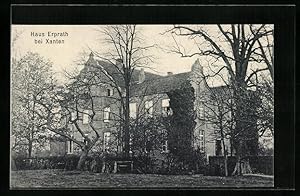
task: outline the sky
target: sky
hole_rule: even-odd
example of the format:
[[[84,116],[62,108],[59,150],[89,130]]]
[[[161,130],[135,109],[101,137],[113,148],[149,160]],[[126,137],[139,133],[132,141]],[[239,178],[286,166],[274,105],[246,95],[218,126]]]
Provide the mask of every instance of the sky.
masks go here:
[[[19,35],[17,39],[13,42],[12,53],[18,57],[25,55],[28,51],[40,53],[39,54],[52,62],[53,62],[53,70],[56,74],[58,79],[62,83],[66,81],[62,74],[64,70],[71,71],[76,67],[79,69],[83,67],[78,66],[76,62],[82,56],[82,52],[84,51],[88,52],[90,48],[98,52],[105,52],[105,47],[102,41],[104,37],[95,29],[105,27],[102,25],[37,25],[12,25],[11,35],[12,39]],[[154,58],[154,62],[150,64],[157,74],[164,75],[168,72],[178,73],[190,71],[192,65],[198,57],[186,58],[179,57],[180,55],[168,52],[164,49],[167,49],[174,44],[174,40],[170,34],[163,34],[166,30],[171,28],[173,26],[167,25],[141,25],[138,26],[146,46],[147,45],[158,44],[159,48],[152,48],[149,52]],[[68,36],[58,38],[64,40],[64,44],[46,44],[44,39],[53,37],[48,36],[48,32],[67,32]],[[36,34],[44,33],[43,43],[35,43],[35,40],[39,40],[42,37],[32,36],[32,33]],[[194,47],[193,42],[185,42],[186,48]],[[88,56],[83,57],[87,60]],[[151,69],[147,71],[153,72]]]
[[[82,69],[83,66],[78,65],[78,61],[84,59],[86,62],[91,49],[99,53],[104,53],[108,51],[107,44],[103,43],[105,36],[99,32],[99,29],[104,28],[106,25],[12,25],[11,31],[12,45],[11,49],[14,56],[18,58],[24,55],[28,52],[36,52],[53,63],[53,70],[59,83],[63,83],[67,82],[64,71],[71,72]],[[153,61],[148,66],[152,68],[145,71],[154,72],[157,74],[164,75],[168,72],[179,73],[190,71],[193,63],[199,58],[201,64],[204,68],[204,73],[212,73],[211,70],[215,72],[219,70],[224,65],[223,61],[212,62],[207,56],[196,56],[183,58],[178,54],[170,52],[170,49],[175,46],[179,46],[181,49],[184,48],[185,52],[189,54],[202,50],[206,50],[209,46],[204,44],[203,40],[196,39],[192,39],[186,36],[182,37],[176,36],[176,43],[170,33],[164,33],[174,27],[171,25],[137,25],[137,29],[140,33],[145,46],[156,44],[158,47],[149,49],[148,54],[153,56]],[[224,51],[230,51],[228,42],[224,42],[220,36],[220,32],[215,25],[187,25],[196,28],[204,29],[218,44]],[[55,37],[64,40],[64,44],[45,44],[47,38],[53,39],[54,37],[48,36],[48,32],[53,33],[62,33],[66,32],[68,36]],[[222,85],[221,79],[214,78],[207,82],[212,86],[217,86]],[[248,69],[249,73],[258,68],[265,65],[253,63]],[[43,43],[35,43],[38,39],[43,39]],[[223,29],[231,28],[227,25],[222,25]],[[35,36],[41,34],[44,33],[44,37]]]

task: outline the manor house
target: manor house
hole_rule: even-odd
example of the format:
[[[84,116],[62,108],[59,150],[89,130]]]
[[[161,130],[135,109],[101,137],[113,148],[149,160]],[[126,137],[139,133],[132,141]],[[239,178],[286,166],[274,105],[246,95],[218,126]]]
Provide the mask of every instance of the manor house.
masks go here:
[[[167,94],[181,87],[188,82],[193,89],[195,99],[193,104],[196,113],[194,135],[191,142],[193,148],[200,150],[207,156],[221,155],[223,153],[220,137],[216,136],[213,126],[205,121],[207,110],[203,103],[203,94],[210,100],[208,86],[203,73],[203,68],[197,59],[192,66],[190,71],[182,73],[176,74],[169,72],[164,76],[148,72],[142,68],[134,70],[132,74],[130,94],[130,119],[136,119],[142,116],[151,117],[172,115],[172,109],[170,106],[170,99]],[[103,85],[99,85],[92,89],[97,96],[97,100],[93,103],[97,105],[97,109],[94,126],[98,130],[100,130],[100,140],[97,146],[100,151],[122,151],[122,142],[116,137],[120,129],[120,122],[118,119],[121,113],[122,107],[119,100],[120,92],[124,93],[124,81],[118,71],[116,66],[110,63],[95,59],[93,54],[91,53],[88,59],[77,78],[86,77],[87,73],[92,73],[94,69],[101,68],[102,72],[100,79],[103,80]],[[64,140],[51,142],[51,155],[60,155],[77,153],[76,145],[72,141]],[[93,134],[89,126],[89,118],[87,114],[90,112],[87,108],[82,114],[79,126],[88,134]],[[156,150],[156,155],[163,155],[169,152],[167,138],[159,144],[161,146],[160,150]],[[70,124],[69,127],[74,133],[74,137],[81,138],[80,134],[76,132],[74,125]],[[230,152],[230,142],[226,138],[226,151]],[[225,87],[213,87],[217,91]],[[117,60],[116,64],[123,63]],[[115,83],[111,83],[112,78]]]

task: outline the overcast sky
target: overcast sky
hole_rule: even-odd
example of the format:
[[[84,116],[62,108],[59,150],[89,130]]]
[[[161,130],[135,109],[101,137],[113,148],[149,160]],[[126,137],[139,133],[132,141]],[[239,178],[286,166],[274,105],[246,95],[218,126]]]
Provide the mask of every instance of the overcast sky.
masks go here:
[[[101,45],[101,35],[98,31],[94,30],[102,26],[90,25],[12,25],[12,38],[16,36],[16,32],[22,32],[16,41],[15,41],[12,53],[20,57],[29,51],[34,52],[38,52],[39,54],[53,62],[53,69],[59,76],[58,78],[63,82],[62,74],[63,70],[72,70],[76,65],[75,61],[79,59],[79,57],[83,51],[88,51],[88,47],[97,51],[104,52],[105,46]],[[177,54],[167,52],[159,48],[153,48],[149,53],[154,56],[154,61],[151,65],[159,74],[164,75],[168,72],[178,73],[190,71],[190,69],[197,57],[189,58],[182,58]],[[174,44],[173,38],[168,34],[162,35],[163,32],[173,26],[168,25],[140,25],[139,29],[145,41],[145,45],[157,44],[164,49]],[[38,37],[31,36],[31,32],[40,33],[44,33],[50,32],[67,32],[69,35],[58,39],[64,39],[64,44],[36,44],[34,40],[40,38]],[[184,44],[188,47],[193,47],[193,42],[187,42]],[[44,40],[49,37],[45,34]]]
[[[66,81],[63,72],[65,70],[70,71],[83,69],[83,66],[78,66],[78,60],[83,58],[87,60],[91,49],[100,53],[104,53],[108,51],[107,44],[103,43],[104,36],[98,30],[106,26],[103,25],[12,25],[12,39],[19,35],[17,39],[13,42],[12,53],[15,57],[20,57],[28,52],[36,52],[53,62],[53,71],[56,72],[56,78],[62,83]],[[185,53],[189,54],[203,50],[208,49],[208,45],[203,44],[203,40],[195,39],[191,39],[187,36],[181,37],[176,36],[176,43],[170,33],[163,33],[172,28],[172,25],[138,25],[136,29],[140,32],[143,39],[143,44],[147,46],[155,44],[160,47],[151,48],[148,53],[153,56],[154,62],[148,65],[154,69],[157,74],[166,75],[167,72],[180,73],[190,71],[192,65],[198,57],[201,64],[204,68],[204,72],[211,73],[212,69],[215,73],[225,63],[220,60],[211,62],[210,57],[204,56],[200,57],[196,56],[184,58],[177,54],[166,51],[177,44],[185,50]],[[215,25],[195,25],[188,25],[195,29],[200,28],[210,35],[224,51],[230,51],[228,43],[221,39],[219,31]],[[59,33],[67,32],[68,36],[60,37],[56,38],[65,40],[63,44],[45,44],[45,38],[53,38],[47,36],[48,32]],[[35,43],[35,39],[39,39],[39,37],[32,36],[32,33],[45,33],[42,44]],[[222,85],[220,78],[214,78],[207,82],[212,86]],[[252,63],[254,64],[249,64],[249,73],[253,70],[265,65]],[[222,25],[224,29],[231,27],[226,25]],[[226,73],[222,73],[224,78]],[[152,72],[154,70],[145,70]],[[81,54],[86,51],[85,55]]]

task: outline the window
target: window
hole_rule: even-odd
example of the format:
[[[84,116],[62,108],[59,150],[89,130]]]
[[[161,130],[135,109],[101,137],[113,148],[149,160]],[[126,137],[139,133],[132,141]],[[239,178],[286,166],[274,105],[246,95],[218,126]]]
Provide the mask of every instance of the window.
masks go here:
[[[153,101],[146,101],[145,104],[145,112],[147,116],[152,117],[153,113]]]
[[[215,154],[216,156],[220,156],[222,154],[221,151],[222,149],[221,144],[221,140],[219,139],[217,139],[215,145]]]
[[[87,137],[88,137],[88,134],[87,133],[83,134],[86,136],[84,137],[83,136],[83,141],[85,144],[86,146],[88,143],[88,141],[84,138]]]
[[[150,152],[152,148],[152,144],[150,140],[148,138],[147,141],[145,143],[145,152],[148,153]]]
[[[132,134],[130,134],[129,137],[129,153],[132,154],[133,152],[132,151],[132,147],[133,143]]]
[[[130,103],[129,107],[130,113],[130,118],[136,118],[137,114],[137,104],[135,103]]]
[[[204,142],[204,130],[199,130],[199,145],[198,145],[201,152],[204,152],[205,145]]]
[[[162,152],[166,153],[169,152],[168,149],[168,142],[169,141],[165,140],[163,142],[162,148]]]
[[[199,106],[199,116],[200,118],[204,118],[204,110],[203,106]]]
[[[83,122],[81,123],[85,124],[88,124],[89,120],[89,110],[84,110],[83,113],[83,117],[82,118]]]
[[[103,137],[104,139],[103,144],[104,146],[103,147],[104,151],[108,151],[109,149],[110,141],[111,137],[111,133],[109,132],[104,132],[104,136]]]
[[[112,96],[113,94],[113,89],[112,88],[108,88],[107,91],[107,96]]]
[[[74,111],[72,112],[71,113],[71,119],[72,121],[76,119],[77,113],[78,112]]]
[[[110,118],[110,107],[106,107],[105,109],[104,107],[104,122],[109,122]]]
[[[204,141],[204,130],[199,130],[200,141]]]
[[[72,140],[68,140],[67,143],[67,154],[73,154],[73,141]]]
[[[171,110],[170,105],[169,103],[170,99],[163,99],[162,102],[162,111],[163,115],[170,115],[171,114]]]

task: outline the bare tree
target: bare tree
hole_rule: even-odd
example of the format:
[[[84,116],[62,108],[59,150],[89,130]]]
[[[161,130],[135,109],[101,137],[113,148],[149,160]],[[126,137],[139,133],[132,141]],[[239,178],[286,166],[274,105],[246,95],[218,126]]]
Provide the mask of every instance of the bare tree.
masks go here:
[[[136,25],[112,25],[99,30],[105,37],[104,42],[110,46],[110,50],[103,54],[93,51],[97,57],[110,63],[115,68],[115,72],[111,75],[104,69],[99,66],[99,67],[103,74],[107,76],[110,81],[112,86],[116,89],[119,96],[122,109],[121,124],[123,128],[123,134],[124,150],[125,156],[129,157],[130,145],[129,146],[130,140],[130,113],[129,105],[130,101],[130,93],[131,87],[133,83],[132,75],[136,68],[147,67],[149,62],[152,60],[151,56],[145,54],[152,46],[144,46],[144,44],[140,34],[137,30]],[[117,78],[121,78],[121,85],[120,82]]]
[[[12,133],[15,137],[14,147],[12,145],[13,150],[23,146],[27,151],[27,156],[31,158],[32,154],[33,148],[43,147],[47,138],[46,134],[41,130],[45,123],[36,113],[42,107],[38,104],[38,100],[42,98],[46,92],[51,91],[55,84],[51,69],[52,63],[44,59],[39,54],[28,52],[25,56],[18,60],[14,60],[12,63]]]
[[[259,73],[268,70],[272,73],[272,67],[262,63],[261,58],[257,58],[257,54],[265,50],[259,45],[262,43],[262,39],[273,35],[273,28],[269,25],[260,25],[232,24],[230,25],[216,25],[214,34],[202,26],[197,27],[191,26],[176,25],[169,31],[176,36],[187,36],[189,39],[194,40],[198,50],[190,54],[186,54],[186,53],[182,46],[175,41],[175,46],[171,51],[179,54],[183,57],[191,57],[196,55],[208,57],[210,58],[211,62],[209,66],[213,66],[217,63],[222,62],[223,66],[220,66],[216,72],[217,74],[222,72],[228,74],[229,78],[227,82],[233,90],[233,94],[235,107],[235,114],[234,112],[236,123],[234,129],[234,135],[236,135],[234,143],[237,159],[235,174],[240,175],[247,169],[242,169],[240,162],[246,147],[243,143],[249,139],[248,136],[247,121],[243,115],[249,111],[244,106],[248,106],[247,101],[252,93],[248,89],[249,87],[257,85],[251,82],[253,78]],[[257,69],[251,70],[251,67],[255,67],[256,64]],[[249,167],[249,164],[244,164],[245,167]]]
[[[141,91],[139,95],[138,100],[137,112],[135,116],[130,118],[130,137],[132,141],[130,146],[133,156],[136,151],[137,154],[142,156],[150,154],[153,150],[161,150],[163,140],[166,139],[166,132],[163,125],[162,120],[162,114],[153,113],[155,105],[160,101],[163,95],[159,94],[155,95],[151,95],[152,104],[149,108],[145,106],[147,94],[147,87],[142,91]]]
[[[107,80],[103,80],[103,75],[100,69],[94,68],[89,66],[76,76],[69,74],[71,83],[64,85],[66,86],[57,87],[50,96],[44,97],[45,98],[38,103],[44,107],[44,115],[40,114],[47,123],[45,129],[50,131],[63,137],[70,141],[72,141],[80,147],[81,151],[79,162],[76,169],[81,170],[89,153],[101,137],[100,132],[102,131],[97,122],[102,119],[102,115],[106,107],[112,104],[119,102],[120,98],[109,97],[100,93],[102,88],[108,85]],[[119,114],[117,113],[110,112],[110,118],[114,118],[116,123],[119,116]],[[104,99],[108,97],[110,101],[105,105],[100,104],[99,100]],[[118,126],[118,124],[110,123],[114,126]]]
[[[111,45],[112,48],[108,53],[102,54],[93,51],[84,69],[78,76],[68,73],[67,74],[72,82],[68,85],[58,89],[50,96],[41,101],[40,104],[44,106],[45,111],[47,114],[44,118],[47,122],[46,129],[76,143],[81,149],[81,155],[77,167],[80,170],[90,151],[100,139],[100,132],[101,128],[97,127],[97,122],[99,114],[103,114],[105,107],[98,103],[100,99],[110,99],[109,104],[114,104],[121,107],[114,111],[109,111],[114,119],[114,123],[110,123],[109,128],[117,128],[122,127],[124,147],[125,156],[129,158],[130,144],[130,119],[129,112],[130,90],[132,85],[138,81],[133,81],[132,76],[136,68],[146,67],[149,60],[151,60],[151,56],[144,55],[144,52],[153,46],[146,47],[142,46],[142,41],[139,37],[135,25],[120,25],[116,26],[108,26],[100,31],[106,36],[105,42]],[[116,96],[107,98],[107,95],[101,95],[101,87],[112,87]],[[75,127],[74,131],[80,134],[85,141],[81,141],[77,138],[72,136],[72,132],[67,125],[71,124]],[[89,117],[88,128],[80,126],[80,122],[85,114]],[[94,54],[103,61],[94,60]],[[109,68],[102,65],[104,61],[109,64]],[[87,135],[87,129],[92,130],[92,134]],[[75,118],[71,117],[75,111]],[[120,133],[114,133],[116,137]]]
[[[258,85],[257,86],[257,91],[259,95],[261,98],[261,104],[259,105],[257,113],[259,122],[258,123],[259,136],[265,136],[266,134],[272,136],[270,137],[274,137],[274,86],[273,82],[267,79],[265,79]]]
[[[234,126],[234,120],[231,114],[233,105],[232,100],[231,91],[228,86],[223,86],[216,89],[208,87],[208,93],[201,94],[201,98],[203,95],[203,101],[202,103],[206,109],[204,122],[210,125],[215,129],[212,133],[212,138],[217,139],[217,138],[221,140],[223,152],[224,160],[224,164],[225,176],[228,176],[228,162],[227,158],[228,154],[228,144],[225,143],[225,140],[229,140],[233,135],[232,130]]]

